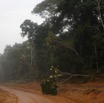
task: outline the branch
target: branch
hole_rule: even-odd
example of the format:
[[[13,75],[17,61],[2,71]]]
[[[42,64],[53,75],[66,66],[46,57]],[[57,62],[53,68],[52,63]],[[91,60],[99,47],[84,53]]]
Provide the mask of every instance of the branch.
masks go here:
[[[98,4],[98,9],[100,20],[103,28],[104,30],[104,25],[103,20],[101,14],[101,7],[100,6],[101,0],[96,0]]]
[[[62,82],[58,85],[61,85],[71,79],[73,76],[70,76],[70,77],[66,79]]]
[[[73,52],[74,50],[74,52],[79,58],[79,55],[77,51],[75,49],[68,45],[64,43],[62,43],[58,41],[55,42],[57,42],[65,47],[70,48]]]
[[[60,72],[64,75],[68,75],[76,77],[74,76],[80,76],[89,77],[89,75],[81,74],[74,74],[66,72]]]
[[[80,57],[78,53],[73,47],[66,43],[64,43],[62,39],[58,37],[56,38],[62,41],[54,40],[54,41],[60,44],[65,47],[70,49],[79,57]]]
[[[68,75],[70,76],[58,85],[61,85],[66,82],[70,80],[72,77],[76,77],[80,76],[85,77],[91,77],[89,75],[81,74],[73,74],[65,72],[60,72],[64,75]]]

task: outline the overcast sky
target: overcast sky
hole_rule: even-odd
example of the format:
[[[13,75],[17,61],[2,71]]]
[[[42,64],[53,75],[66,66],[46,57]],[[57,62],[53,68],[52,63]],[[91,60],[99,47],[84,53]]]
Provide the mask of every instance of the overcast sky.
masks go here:
[[[42,19],[37,16],[31,14],[31,12],[36,5],[42,1],[44,0],[0,0],[0,53],[3,53],[3,51],[6,45],[12,45],[16,43],[20,43],[26,40],[26,39],[27,38],[23,39],[20,34],[21,32],[20,26],[23,22],[24,20],[29,19],[33,20],[35,22],[41,23],[42,21]]]

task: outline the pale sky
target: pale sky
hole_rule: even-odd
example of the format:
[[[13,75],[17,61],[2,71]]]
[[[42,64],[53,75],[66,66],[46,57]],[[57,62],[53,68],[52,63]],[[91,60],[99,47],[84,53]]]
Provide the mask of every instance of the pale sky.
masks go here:
[[[16,43],[20,43],[26,40],[26,38],[23,39],[20,34],[21,32],[20,25],[22,24],[24,20],[29,19],[35,22],[38,22],[39,24],[42,23],[42,19],[38,16],[36,16],[32,14],[31,13],[31,12],[36,5],[42,1],[44,0],[0,0],[0,53],[3,53],[3,51],[6,45],[12,45]]]

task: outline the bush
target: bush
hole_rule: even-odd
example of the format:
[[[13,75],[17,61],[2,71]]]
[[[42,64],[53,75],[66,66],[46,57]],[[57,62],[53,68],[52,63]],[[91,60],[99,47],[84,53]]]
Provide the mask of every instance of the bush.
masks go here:
[[[44,80],[46,81],[42,81],[41,85],[42,91],[42,93],[46,94],[49,95],[47,94],[53,95],[57,95],[57,85],[56,84],[52,84],[54,83],[50,80]]]

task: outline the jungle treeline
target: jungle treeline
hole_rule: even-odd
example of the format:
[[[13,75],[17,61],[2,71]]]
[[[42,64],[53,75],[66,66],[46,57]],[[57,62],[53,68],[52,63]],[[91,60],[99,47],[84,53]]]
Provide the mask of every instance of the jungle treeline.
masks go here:
[[[27,36],[28,40],[20,44],[14,44],[13,46],[7,45],[5,49],[3,54],[0,55],[0,73],[1,79],[2,81],[17,80],[21,79],[24,80],[30,80],[41,79],[49,75],[49,70],[51,66],[58,68],[60,71],[74,74],[78,74],[95,75],[99,74],[103,75],[104,73],[104,0],[44,0],[36,6],[32,11],[32,14],[36,15],[40,15],[44,20],[42,24],[38,24],[30,20],[24,20],[24,22],[20,25],[21,31],[21,36],[23,37]]]

